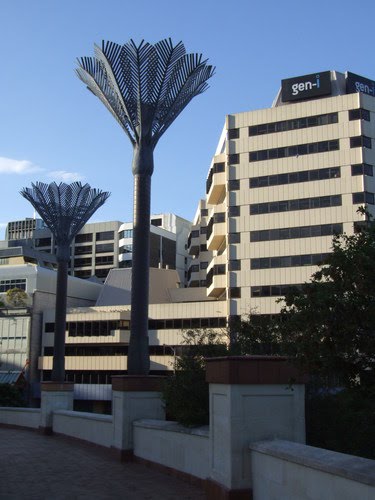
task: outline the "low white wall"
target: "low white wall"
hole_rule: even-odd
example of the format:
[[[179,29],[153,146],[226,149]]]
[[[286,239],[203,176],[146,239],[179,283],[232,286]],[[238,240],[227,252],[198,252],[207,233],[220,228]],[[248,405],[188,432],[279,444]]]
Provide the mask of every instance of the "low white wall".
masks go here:
[[[0,424],[12,425],[31,428],[38,428],[40,424],[40,414],[41,410],[38,408],[27,408],[5,407],[0,407]]]
[[[81,439],[90,442],[107,447],[111,447],[113,436],[113,420],[111,415],[106,415],[80,412],[63,410],[53,412],[53,430],[54,432]]]
[[[176,422],[172,422],[159,420],[143,419],[133,422],[134,436],[134,455],[141,458],[154,462],[203,479],[207,478],[209,470],[209,432],[208,427],[192,428],[186,428]]]
[[[311,500],[315,499],[324,500],[338,499],[343,500],[373,500],[375,496],[375,461],[291,442],[278,440],[253,443],[250,446],[251,451],[253,500]]]

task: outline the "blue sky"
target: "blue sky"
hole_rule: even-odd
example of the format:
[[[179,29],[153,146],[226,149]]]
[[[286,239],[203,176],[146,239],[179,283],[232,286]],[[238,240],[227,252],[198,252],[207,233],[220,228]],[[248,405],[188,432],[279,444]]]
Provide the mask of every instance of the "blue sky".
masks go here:
[[[218,0],[192,0],[185,2],[162,0],[101,0],[0,0],[0,62],[0,170],[1,224],[33,215],[32,206],[18,194],[20,189],[38,180],[44,182],[81,180],[113,194],[92,220],[131,220],[133,181],[131,171],[132,147],[119,126],[97,98],[92,95],[75,75],[76,57],[93,55],[93,43],[100,44],[102,39],[123,43],[132,38],[138,42],[143,38],[152,43],[169,36],[176,43],[182,40],[188,52],[201,52],[217,69],[207,91],[193,100],[159,142],[155,152],[155,166],[152,189],[152,213],[173,212],[189,219],[193,218],[198,201],[204,195],[206,175],[227,114],[269,107],[279,88],[281,79],[326,70],[350,71],[375,80],[375,63],[371,53],[374,37],[375,1],[365,0],[357,3],[347,0],[304,1],[274,0],[237,0],[233,2]]]

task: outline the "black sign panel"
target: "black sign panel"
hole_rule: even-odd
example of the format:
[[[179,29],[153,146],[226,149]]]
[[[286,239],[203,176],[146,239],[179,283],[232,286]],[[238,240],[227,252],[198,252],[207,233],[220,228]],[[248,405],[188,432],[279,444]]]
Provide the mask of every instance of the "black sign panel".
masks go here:
[[[375,96],[375,82],[366,78],[360,76],[349,72],[347,72],[346,86],[346,90],[348,94],[353,93],[360,92],[371,95],[371,96]]]
[[[327,71],[319,73],[311,74],[293,78],[282,80],[282,101],[285,102],[312,98],[331,94],[331,78],[330,71]]]

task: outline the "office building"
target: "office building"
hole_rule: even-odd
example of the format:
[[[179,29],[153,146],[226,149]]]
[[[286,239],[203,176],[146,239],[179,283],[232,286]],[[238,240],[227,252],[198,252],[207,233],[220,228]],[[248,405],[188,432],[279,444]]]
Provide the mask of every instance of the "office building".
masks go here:
[[[206,183],[205,216],[193,226],[189,241],[189,251],[194,257],[189,271],[191,287],[206,281],[207,296],[226,301],[228,317],[246,315],[250,313],[275,314],[281,309],[276,300],[284,295],[288,287],[305,283],[331,250],[333,234],[344,232],[351,235],[364,216],[357,212],[358,207],[366,205],[370,213],[374,213],[375,183],[373,173],[375,158],[375,83],[358,75],[329,71],[283,80],[281,88],[271,108],[228,115],[221,138],[210,167]],[[213,254],[208,266],[206,249]],[[202,275],[201,263],[206,269],[206,277]]]

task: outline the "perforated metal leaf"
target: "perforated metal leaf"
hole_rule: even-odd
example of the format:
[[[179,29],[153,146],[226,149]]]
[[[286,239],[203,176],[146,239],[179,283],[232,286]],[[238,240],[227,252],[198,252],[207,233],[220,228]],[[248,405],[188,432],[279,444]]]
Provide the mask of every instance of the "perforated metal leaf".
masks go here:
[[[82,185],[79,181],[69,184],[62,183],[58,184],[54,183],[46,184],[41,182],[37,182],[30,188],[23,188],[20,193],[25,198],[30,202],[54,235],[57,245],[64,245],[69,244],[84,225],[100,206],[102,206],[111,193],[99,190],[91,187],[87,184]]]
[[[104,104],[120,124],[133,144],[139,144],[141,137],[154,147],[162,135],[191,100],[208,88],[207,80],[213,76],[215,70],[198,54],[187,54],[182,41],[174,47],[171,39],[165,39],[153,45],[143,41],[138,45],[132,40],[122,46],[113,42],[102,42],[102,47],[95,46],[95,57],[84,57],[78,60],[77,75]]]

